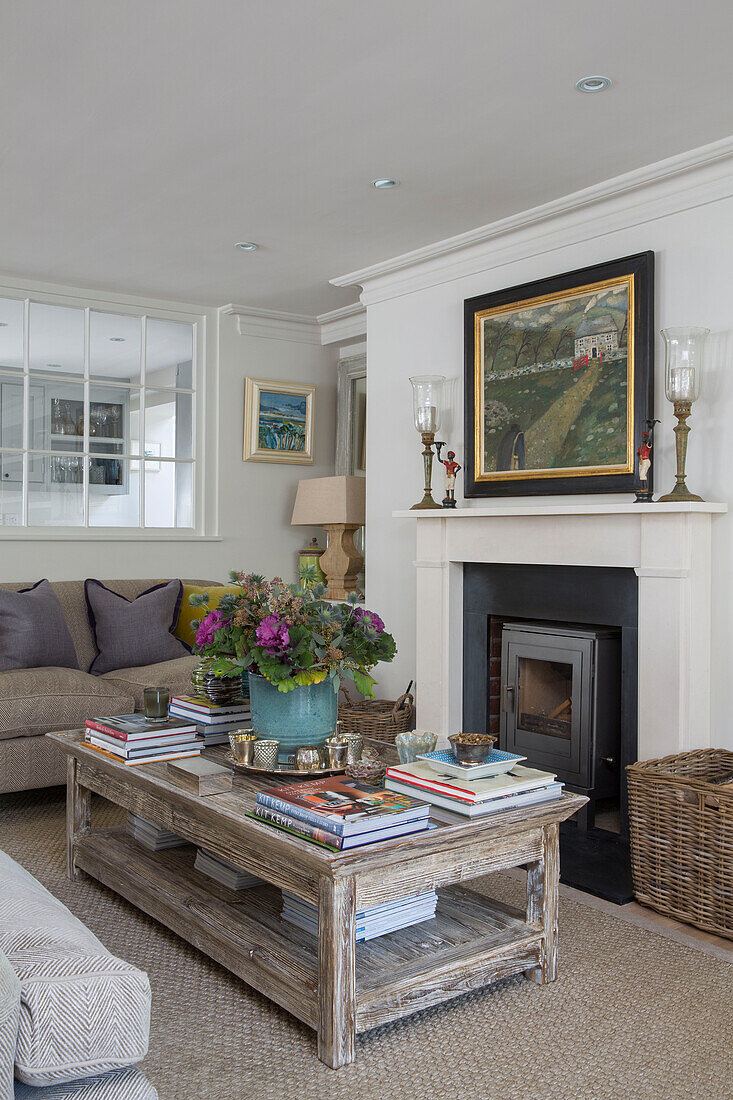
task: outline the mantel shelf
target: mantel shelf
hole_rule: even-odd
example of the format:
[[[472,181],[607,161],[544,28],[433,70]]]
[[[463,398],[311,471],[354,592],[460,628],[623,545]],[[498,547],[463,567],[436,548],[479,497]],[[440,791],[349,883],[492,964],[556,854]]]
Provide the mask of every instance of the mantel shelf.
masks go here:
[[[459,507],[455,509],[413,510],[396,510],[392,512],[393,517],[426,520],[444,519],[448,520],[509,517],[608,516],[612,515],[633,516],[667,515],[674,513],[722,514],[728,512],[728,505],[721,502],[669,502],[645,504],[625,501],[617,503],[612,502],[557,504],[540,502],[531,504],[501,503],[471,507]]]

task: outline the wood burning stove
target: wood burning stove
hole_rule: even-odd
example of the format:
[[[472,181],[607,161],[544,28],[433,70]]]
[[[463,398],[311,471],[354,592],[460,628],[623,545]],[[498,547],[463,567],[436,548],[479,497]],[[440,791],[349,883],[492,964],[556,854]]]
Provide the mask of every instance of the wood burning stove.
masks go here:
[[[618,796],[620,780],[621,675],[621,637],[619,629],[558,623],[505,621],[502,630],[500,747],[527,756],[530,765],[554,771],[569,789],[587,795],[590,801],[580,821],[582,827],[592,826],[596,799]]]

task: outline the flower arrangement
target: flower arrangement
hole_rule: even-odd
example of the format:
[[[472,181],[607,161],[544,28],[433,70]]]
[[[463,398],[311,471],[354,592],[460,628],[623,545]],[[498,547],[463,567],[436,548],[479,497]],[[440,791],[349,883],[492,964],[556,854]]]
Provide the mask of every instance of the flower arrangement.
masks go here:
[[[322,584],[286,585],[278,576],[270,582],[260,575],[231,572],[230,578],[240,591],[223,597],[217,608],[208,612],[197,626],[196,651],[212,659],[211,672],[220,677],[247,670],[261,674],[282,693],[330,679],[337,693],[343,676],[349,677],[363,695],[372,697],[375,682],[370,670],[380,661],[391,662],[396,654],[395,639],[386,631],[381,617],[357,605],[357,596],[353,593],[346,603],[331,604],[323,599],[325,588]],[[208,602],[208,594],[190,596],[191,605],[205,607]]]

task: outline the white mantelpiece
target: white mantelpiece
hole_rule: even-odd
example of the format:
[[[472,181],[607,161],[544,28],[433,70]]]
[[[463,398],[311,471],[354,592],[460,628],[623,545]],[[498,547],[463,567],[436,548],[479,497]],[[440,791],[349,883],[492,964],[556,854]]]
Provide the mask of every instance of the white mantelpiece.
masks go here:
[[[711,529],[714,515],[727,512],[727,505],[707,502],[674,504],[596,503],[561,504],[512,502],[446,510],[393,512],[394,517],[417,520],[417,641],[416,680],[419,694],[418,725],[444,735],[462,727],[462,563],[470,562],[634,568],[639,583],[639,759],[710,746]]]

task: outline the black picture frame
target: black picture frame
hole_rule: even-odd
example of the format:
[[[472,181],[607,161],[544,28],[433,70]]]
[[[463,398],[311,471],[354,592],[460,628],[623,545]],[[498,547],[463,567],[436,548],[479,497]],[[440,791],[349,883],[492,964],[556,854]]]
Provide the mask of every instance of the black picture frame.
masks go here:
[[[646,422],[654,416],[654,252],[648,251],[464,300],[465,364],[464,402],[466,462],[464,494],[468,498],[506,496],[605,493],[632,493],[641,487],[636,454]],[[628,276],[633,292],[633,308],[627,311],[632,318],[633,357],[628,354],[632,344],[627,344],[627,377],[633,377],[633,395],[627,409],[626,452],[625,469],[604,473],[602,467],[575,467],[582,472],[552,474],[512,469],[508,473],[482,470],[484,441],[483,424],[477,423],[477,416],[483,419],[483,401],[476,395],[484,393],[484,362],[477,357],[479,315],[514,305],[531,308],[557,295],[559,300],[576,290],[581,291]],[[646,487],[652,490],[651,471]]]

